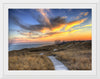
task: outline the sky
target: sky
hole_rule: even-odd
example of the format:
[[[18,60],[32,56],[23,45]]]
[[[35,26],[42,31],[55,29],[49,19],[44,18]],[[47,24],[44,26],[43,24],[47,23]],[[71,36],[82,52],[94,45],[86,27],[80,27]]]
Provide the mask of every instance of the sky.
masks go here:
[[[91,40],[92,35],[92,10],[90,9],[9,9],[9,15],[8,13],[9,21],[8,19],[9,27],[9,43],[13,44],[20,43],[50,43],[55,41],[56,40],[66,41],[81,40]]]

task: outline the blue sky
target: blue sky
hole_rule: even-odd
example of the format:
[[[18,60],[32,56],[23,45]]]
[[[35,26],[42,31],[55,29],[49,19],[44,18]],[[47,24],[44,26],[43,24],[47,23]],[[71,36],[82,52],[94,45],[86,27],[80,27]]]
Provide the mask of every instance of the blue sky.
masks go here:
[[[81,29],[83,28],[84,30],[83,26],[88,26],[90,27],[86,27],[85,30],[91,30],[91,27],[88,25],[92,25],[92,13],[91,9],[9,9],[9,39],[14,41],[14,39],[20,37],[25,38],[25,36],[28,40],[29,37],[31,40],[30,36],[26,36],[24,35],[27,33],[29,34],[31,31],[32,35],[31,37],[41,37],[40,35],[42,35],[55,32],[65,32],[64,28],[69,29],[65,31],[67,32],[70,31],[74,29],[74,30]],[[63,26],[63,28],[53,31],[51,31],[51,30],[59,28],[61,24],[65,24],[65,26]],[[41,32],[41,30],[45,31],[45,33]],[[49,32],[46,31],[50,30],[49,31]],[[72,24],[75,23],[77,24]],[[69,23],[69,27],[68,25]],[[37,32],[37,36],[36,35]]]

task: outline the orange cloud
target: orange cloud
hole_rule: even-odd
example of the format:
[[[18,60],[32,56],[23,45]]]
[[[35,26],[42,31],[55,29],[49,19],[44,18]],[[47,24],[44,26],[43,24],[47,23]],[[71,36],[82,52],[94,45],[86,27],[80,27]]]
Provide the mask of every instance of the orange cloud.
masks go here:
[[[78,31],[81,31],[83,29],[79,29],[70,31],[68,32],[71,33]]]
[[[74,21],[67,23],[67,25],[65,29],[65,31],[67,31],[76,25],[79,25],[88,19],[86,17],[85,19],[81,19],[81,20]]]
[[[80,19],[80,16],[81,18],[83,14],[84,16],[84,12],[82,12],[74,19]]]
[[[84,31],[78,32],[75,31],[79,31],[84,29],[80,29],[76,30],[73,30],[69,32],[52,32],[46,34],[46,35],[33,39],[35,38],[29,38],[23,37],[25,38],[17,37],[19,38],[14,38],[13,43],[26,43],[31,42],[35,43],[38,42],[36,43],[43,42],[54,42],[56,40],[66,41],[77,40],[91,40],[91,31],[83,32]],[[74,33],[75,32],[77,33]]]
[[[89,12],[82,12],[74,19],[78,19],[83,16],[87,16]]]
[[[50,30],[50,29],[45,27],[41,30],[40,31],[40,32],[45,33],[49,32]]]
[[[93,24],[90,24],[86,25],[81,27],[84,27],[93,26],[91,25]]]
[[[86,12],[85,11],[84,16],[87,16],[89,12]]]
[[[61,30],[66,24],[61,24],[59,25],[54,27],[50,29],[50,28],[45,27],[41,30],[39,31],[43,33],[53,32],[57,32]]]
[[[52,42],[58,39],[59,40],[63,41],[63,40],[67,41],[66,40],[68,41],[75,40],[91,40],[91,31],[87,32],[80,31],[84,29],[77,29],[75,30],[73,29],[70,31],[65,32],[67,31],[64,32],[52,32],[54,31],[58,31],[56,30],[52,30],[50,31],[51,30],[47,28],[43,28],[45,29],[41,31],[45,33],[41,36],[35,37],[26,38],[28,37],[20,38],[22,37],[14,38],[14,40],[11,40],[11,42],[16,43],[23,43],[34,42],[38,42],[38,43],[42,41],[43,42]],[[79,21],[72,22],[73,25],[73,23],[77,24],[81,23],[85,21],[85,19],[83,19]],[[93,24],[89,24],[82,27],[87,27],[92,25]],[[60,27],[64,27],[64,23],[63,25],[59,26]],[[45,31],[49,31],[49,32],[45,32]],[[79,31],[81,32],[78,32]]]
[[[81,16],[77,16],[76,19],[79,19],[80,17]]]
[[[42,41],[47,41],[45,42],[50,41],[54,41],[58,39],[59,40],[63,41],[63,40],[67,41],[76,40],[91,40],[91,32],[84,32],[86,33],[82,32],[78,32],[75,31],[80,31],[83,29],[77,29],[79,30],[74,30],[70,32],[63,32],[55,34],[54,34],[51,36],[45,37],[44,39],[44,37],[39,39]],[[75,32],[76,32],[75,34],[74,32]]]
[[[52,32],[56,32],[61,30],[66,24],[60,24],[59,26],[52,28]]]
[[[84,13],[85,12],[81,12],[80,15],[83,15]]]

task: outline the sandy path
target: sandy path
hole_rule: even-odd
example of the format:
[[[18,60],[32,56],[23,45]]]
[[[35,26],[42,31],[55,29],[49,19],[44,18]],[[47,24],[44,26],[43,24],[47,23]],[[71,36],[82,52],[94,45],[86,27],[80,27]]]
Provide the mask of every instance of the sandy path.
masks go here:
[[[68,69],[63,63],[58,60],[53,56],[48,56],[48,57],[52,62],[54,64],[55,70],[68,70]]]

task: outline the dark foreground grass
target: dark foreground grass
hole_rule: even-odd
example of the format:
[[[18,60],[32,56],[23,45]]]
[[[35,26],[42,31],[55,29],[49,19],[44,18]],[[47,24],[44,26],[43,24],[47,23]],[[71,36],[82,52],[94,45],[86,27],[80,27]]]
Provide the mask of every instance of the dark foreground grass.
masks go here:
[[[9,59],[9,70],[54,70],[54,67],[51,61],[50,62],[50,58],[49,60],[48,57],[44,55],[30,54],[32,55],[24,55],[14,56],[10,56]]]

